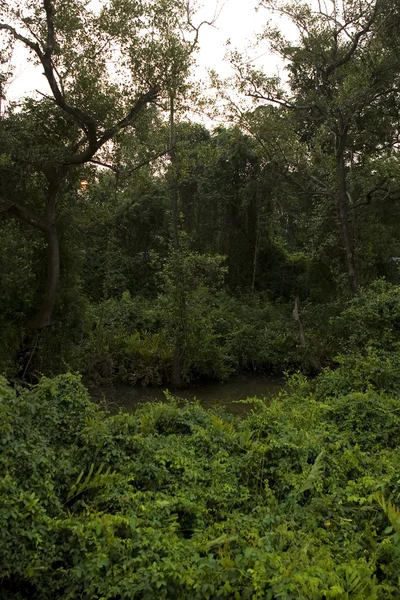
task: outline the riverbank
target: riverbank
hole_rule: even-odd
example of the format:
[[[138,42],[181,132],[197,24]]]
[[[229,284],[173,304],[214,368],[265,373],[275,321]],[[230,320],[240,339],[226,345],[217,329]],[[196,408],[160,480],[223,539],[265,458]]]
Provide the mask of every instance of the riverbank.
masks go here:
[[[243,402],[249,398],[256,397],[270,400],[277,395],[285,385],[284,376],[241,375],[222,383],[206,382],[188,385],[185,389],[172,390],[170,386],[151,387],[131,386],[120,384],[106,385],[90,389],[91,397],[97,402],[104,404],[111,413],[115,413],[122,409],[127,412],[135,412],[137,408],[148,402],[159,402],[165,400],[165,393],[169,392],[183,401],[199,401],[202,407],[206,409],[217,407],[224,407],[227,412],[238,415],[247,415],[251,407],[251,403]]]

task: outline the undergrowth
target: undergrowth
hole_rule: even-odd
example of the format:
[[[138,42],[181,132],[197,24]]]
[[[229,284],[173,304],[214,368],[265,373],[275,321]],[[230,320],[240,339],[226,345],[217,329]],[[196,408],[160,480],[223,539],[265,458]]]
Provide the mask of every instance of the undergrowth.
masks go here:
[[[204,410],[194,403],[180,408],[171,397],[164,403],[148,404],[133,414],[107,415],[91,402],[79,379],[69,374],[42,381],[32,389],[13,389],[2,379],[0,390],[0,558],[1,598],[113,600],[212,599],[356,599],[398,599],[400,564],[400,451],[400,407],[396,389],[370,384],[351,388],[345,363],[334,373],[327,371],[311,382],[299,374],[289,380],[287,389],[268,407],[261,399],[253,399],[253,412],[245,419]]]

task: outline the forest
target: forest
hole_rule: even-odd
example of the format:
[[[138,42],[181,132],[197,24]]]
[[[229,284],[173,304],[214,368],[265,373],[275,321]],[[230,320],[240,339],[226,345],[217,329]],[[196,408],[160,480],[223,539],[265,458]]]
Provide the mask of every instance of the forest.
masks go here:
[[[198,58],[205,30],[232,16],[229,3],[205,2],[212,16],[203,18],[193,0],[0,0],[0,598],[20,600],[204,600],[279,599],[398,600],[400,585],[400,355],[400,42],[400,4],[395,0],[260,0],[257,8],[261,29],[246,52],[226,42],[226,76],[208,64],[206,81],[198,77]],[[182,388],[255,374],[283,376],[286,384],[273,400],[249,398],[249,414],[231,415],[221,407],[206,410],[197,402],[181,402],[175,395]],[[164,400],[112,415],[90,392],[108,386],[169,387]],[[18,55],[27,59],[26,78],[32,77],[32,92],[10,99]],[[281,65],[271,75],[271,56]],[[262,62],[248,58],[251,51],[264,57]]]

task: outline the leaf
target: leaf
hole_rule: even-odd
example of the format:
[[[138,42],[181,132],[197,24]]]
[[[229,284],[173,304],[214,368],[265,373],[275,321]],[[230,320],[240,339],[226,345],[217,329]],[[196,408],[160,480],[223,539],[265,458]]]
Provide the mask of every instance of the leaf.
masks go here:
[[[390,500],[386,501],[383,495],[379,491],[375,497],[377,501],[380,505],[388,518],[392,526],[396,533],[400,533],[400,511]],[[384,531],[386,532],[388,528]]]
[[[322,451],[317,457],[306,479],[301,487],[298,492],[299,495],[305,492],[314,488],[317,482],[321,479],[323,471],[323,463],[324,451]]]
[[[103,474],[102,471],[104,466],[102,463],[97,470],[93,476],[94,466],[93,462],[90,467],[87,475],[82,483],[80,483],[85,471],[81,471],[75,483],[71,487],[68,493],[67,498],[67,502],[72,499],[86,491],[86,490],[101,486],[104,482],[104,478],[110,474],[110,468],[109,466]]]
[[[237,535],[229,536],[225,534],[224,534],[220,536],[220,537],[206,543],[204,549],[207,550],[207,551],[219,546],[230,543],[237,540],[238,536]]]

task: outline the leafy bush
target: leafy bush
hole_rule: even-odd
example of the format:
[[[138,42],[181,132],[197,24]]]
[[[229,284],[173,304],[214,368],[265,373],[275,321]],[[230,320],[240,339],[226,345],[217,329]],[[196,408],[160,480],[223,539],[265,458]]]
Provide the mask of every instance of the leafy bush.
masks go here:
[[[132,298],[126,291],[119,299],[113,298],[89,307],[86,314],[84,337],[76,348],[75,357],[70,366],[79,367],[91,379],[97,382],[117,379],[132,384],[139,382],[144,385],[159,384],[168,379],[173,350],[162,331],[156,331],[159,326],[158,320],[153,311],[154,307],[141,297]]]
[[[265,370],[277,372],[300,365],[297,331],[289,308],[284,305],[274,304],[264,297],[253,296],[238,300],[227,295],[225,291],[213,288],[200,281],[193,285],[193,289],[187,284],[183,314],[179,316],[178,301],[168,290],[153,301],[138,297],[131,297],[127,291],[118,299],[109,299],[87,310],[84,335],[76,346],[75,357],[69,364],[69,368],[78,368],[91,379],[99,382],[117,379],[129,384],[156,385],[170,381],[176,332],[179,322],[182,329],[182,376],[188,382],[203,376],[223,381],[235,372],[243,370]]]
[[[367,347],[364,351],[340,355],[336,358],[339,367],[334,370],[327,370],[318,380],[317,388],[321,397],[327,394],[332,395],[345,394],[353,390],[362,391],[373,389],[389,392],[397,396],[400,392],[400,351],[392,352],[378,351],[372,347]]]
[[[398,360],[395,356],[400,348],[400,286],[389,283],[383,279],[378,279],[362,290],[359,295],[346,300],[345,298],[319,303],[306,301],[300,306],[307,342],[306,347],[296,349],[298,362],[307,370],[311,358],[317,359],[324,366],[337,366],[347,362],[350,370],[357,362],[361,377],[368,376],[370,366],[378,381],[377,385],[381,385],[381,379],[378,373],[383,364],[382,358],[384,353],[387,360],[393,364],[393,385],[397,385],[394,371],[397,369]]]
[[[269,406],[253,398],[254,409],[246,420],[206,411],[194,403],[180,408],[172,397],[165,403],[146,405],[135,413],[107,417],[90,401],[78,378],[68,375],[45,379],[32,389],[11,389],[3,379],[0,384],[0,572],[3,598],[62,599],[213,599],[280,598],[357,600],[397,599],[400,550],[396,508],[400,503],[399,468],[400,413],[397,400],[375,391],[321,394],[322,381],[330,375],[326,372],[312,382],[297,374],[289,382],[288,389]]]
[[[257,296],[249,296],[239,300],[231,299],[227,301],[228,311],[225,315],[225,337],[228,351],[237,367],[241,369],[264,370],[279,372],[299,364],[298,334],[291,314],[292,309],[286,305],[270,302],[267,297]]]
[[[374,282],[358,296],[350,300],[340,315],[334,319],[332,323],[334,334],[341,339],[341,351],[353,351],[363,349],[367,347],[388,351],[399,349],[400,319],[400,286],[391,284],[380,278]]]

